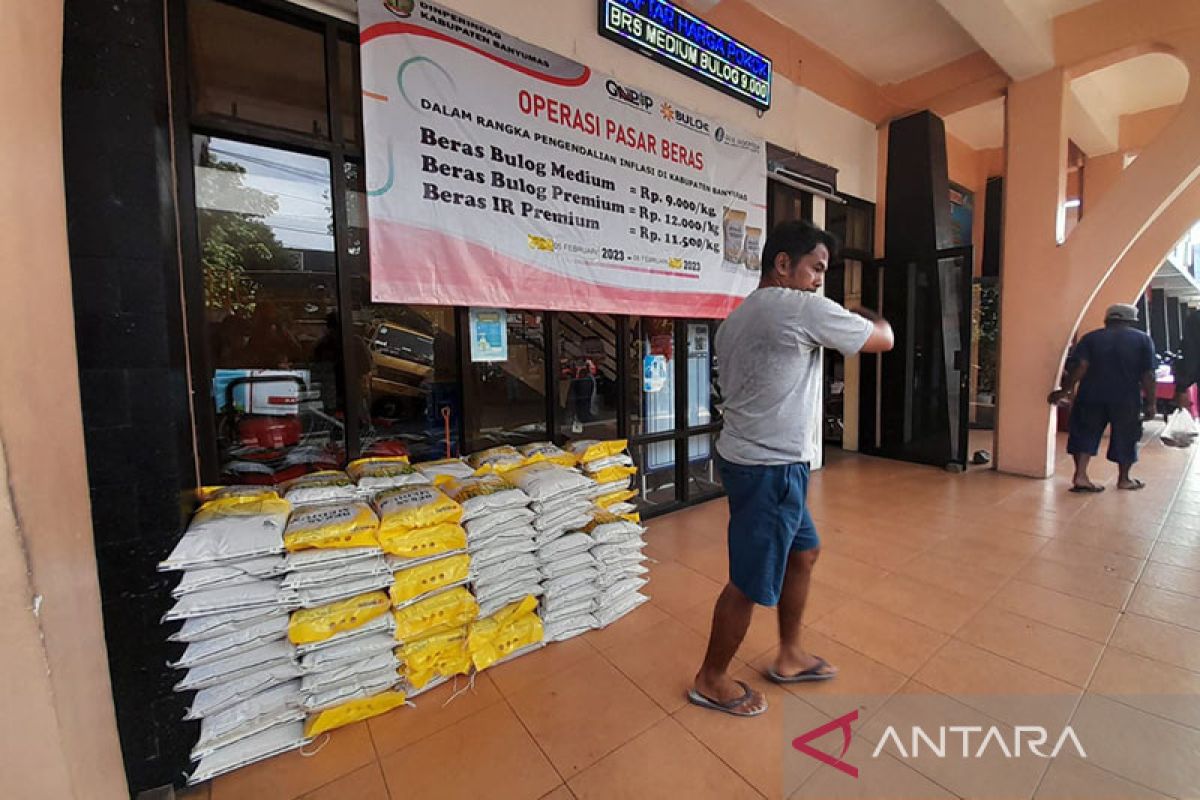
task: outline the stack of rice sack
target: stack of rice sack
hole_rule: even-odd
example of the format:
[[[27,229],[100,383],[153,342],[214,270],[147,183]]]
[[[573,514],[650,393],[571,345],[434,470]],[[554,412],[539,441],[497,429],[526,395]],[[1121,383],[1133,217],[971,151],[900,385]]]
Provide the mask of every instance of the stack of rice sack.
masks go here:
[[[197,765],[190,779],[194,783],[304,744],[303,710],[299,708],[301,671],[294,646],[287,640],[288,613],[300,603],[295,592],[283,587],[285,529],[291,505],[272,491],[258,487],[234,487],[202,492],[203,502],[180,541],[159,569],[184,571],[173,595],[177,600],[163,621],[183,620],[182,627],[168,638],[187,645],[183,655],[172,665],[185,671],[175,690],[195,693],[185,719],[200,720],[200,736],[191,754]]]
[[[567,449],[576,459],[581,471],[595,482],[593,498],[598,505],[617,514],[634,513],[637,508],[630,502],[636,495],[636,491],[631,488],[632,478],[638,473],[633,460],[628,453],[626,440],[579,440],[569,444]]]
[[[534,514],[529,508],[530,497],[501,474],[491,473],[457,481],[446,485],[446,494],[461,505],[471,560],[471,584],[483,617],[487,617],[509,604],[530,595],[540,596],[542,578],[535,552],[537,531],[532,525]]]
[[[595,562],[597,573],[596,585],[598,590],[593,611],[598,628],[609,625],[650,599],[640,591],[647,583],[645,576],[648,570],[644,564],[645,530],[632,515],[619,516],[603,510],[597,510],[583,532],[592,542],[590,553]]]
[[[394,656],[409,697],[471,670],[466,648],[466,625],[478,617],[479,605],[465,586],[471,577],[471,558],[467,550],[467,534],[462,525],[464,508],[432,484],[387,489],[375,496],[374,503],[380,518],[379,540],[393,574],[388,592],[392,608]]]
[[[590,552],[593,542],[587,534],[579,532],[592,518],[595,481],[559,462],[544,460],[509,473],[509,479],[529,496],[535,532],[536,560],[543,579],[541,615],[547,641],[558,641],[583,633],[597,624],[591,610],[598,592],[596,562]]]
[[[530,595],[507,605],[471,624],[467,630],[465,645],[472,665],[476,671],[481,671],[542,647],[545,643],[543,622],[536,612],[538,604],[537,598]]]

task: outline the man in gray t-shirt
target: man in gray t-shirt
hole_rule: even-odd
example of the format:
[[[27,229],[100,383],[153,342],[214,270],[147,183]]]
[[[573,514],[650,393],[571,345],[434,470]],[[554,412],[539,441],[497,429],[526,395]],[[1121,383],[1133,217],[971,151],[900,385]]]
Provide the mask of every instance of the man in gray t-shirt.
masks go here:
[[[835,243],[832,236],[804,221],[780,223],[771,233],[764,248],[761,284],[721,326],[714,344],[721,366],[720,387],[723,398],[724,427],[717,445],[719,468],[730,506],[728,537],[730,578],[716,604],[708,651],[688,697],[692,703],[739,716],[754,716],[767,710],[763,695],[729,676],[727,670],[745,635],[755,605],[778,606],[780,650],[767,676],[780,683],[828,680],[837,669],[800,647],[801,623],[811,575],[819,550],[819,538],[806,506],[809,463],[819,454],[820,347],[832,347],[847,355],[890,350],[894,339],[889,324],[869,311],[850,312],[814,291],[821,287]]]

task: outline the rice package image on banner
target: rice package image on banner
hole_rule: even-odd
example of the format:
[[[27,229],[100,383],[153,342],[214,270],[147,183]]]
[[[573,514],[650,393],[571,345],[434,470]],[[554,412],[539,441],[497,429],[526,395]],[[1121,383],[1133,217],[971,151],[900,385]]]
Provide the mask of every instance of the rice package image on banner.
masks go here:
[[[632,86],[427,0],[421,0],[419,11],[401,20],[382,2],[359,2],[362,90],[391,99],[363,105],[372,301],[379,302],[625,314],[632,308],[645,315],[724,318],[757,284],[759,274],[725,259],[742,259],[747,228],[766,229],[767,143],[719,120],[683,107],[654,91]],[[486,184],[450,178],[452,167],[478,153]]]

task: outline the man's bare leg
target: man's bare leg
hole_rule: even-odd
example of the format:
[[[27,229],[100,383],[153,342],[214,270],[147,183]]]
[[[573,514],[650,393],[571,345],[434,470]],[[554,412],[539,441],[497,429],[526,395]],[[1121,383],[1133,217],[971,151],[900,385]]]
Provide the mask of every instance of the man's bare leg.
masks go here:
[[[1126,490],[1140,490],[1146,485],[1141,480],[1132,478],[1130,474],[1133,463],[1118,464],[1119,469],[1118,488]]]
[[[1075,465],[1075,470],[1073,478],[1073,486],[1095,488],[1095,484],[1091,482],[1088,476],[1088,467],[1091,459],[1091,455],[1086,453],[1077,453],[1073,455]]]
[[[744,689],[729,676],[728,669],[748,629],[755,603],[732,584],[728,582],[717,601],[713,616],[712,629],[703,665],[695,679],[695,690],[705,697],[718,702],[727,702],[743,695]],[[739,711],[752,711],[765,707],[766,703],[761,693],[755,691],[745,702],[738,706]]]
[[[801,645],[802,620],[811,581],[812,572],[820,551],[819,546],[805,551],[792,551],[789,555],[778,611],[780,646],[778,657],[774,668],[777,675],[789,677],[815,667],[818,663],[818,658],[804,650]],[[836,668],[828,665],[821,674],[836,674]]]

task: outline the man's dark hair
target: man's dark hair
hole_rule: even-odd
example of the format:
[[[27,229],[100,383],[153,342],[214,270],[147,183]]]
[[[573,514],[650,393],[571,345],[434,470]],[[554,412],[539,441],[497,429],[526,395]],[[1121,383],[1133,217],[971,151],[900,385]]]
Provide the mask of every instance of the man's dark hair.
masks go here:
[[[776,258],[779,253],[786,253],[793,262],[803,256],[810,253],[820,244],[825,245],[829,252],[831,261],[836,253],[838,243],[835,236],[804,220],[792,220],[777,224],[770,233],[766,241],[761,260],[763,278],[767,276],[773,271]]]

